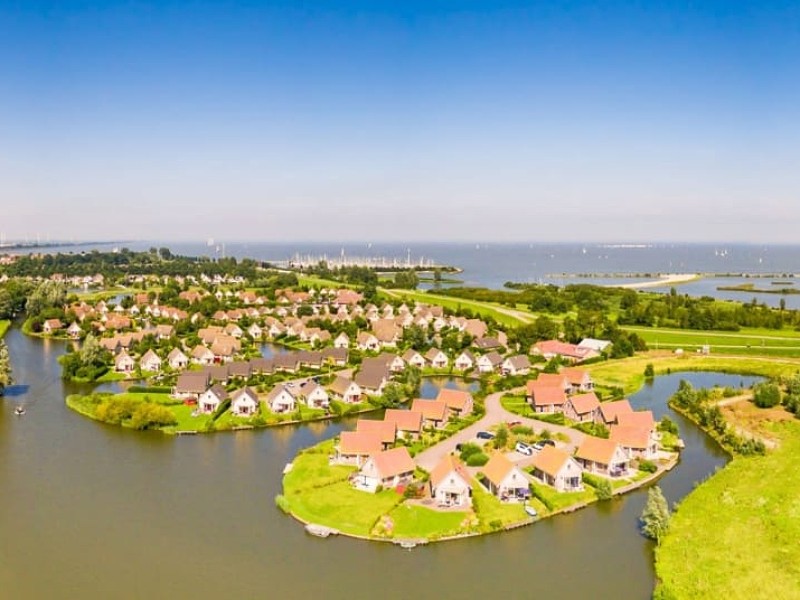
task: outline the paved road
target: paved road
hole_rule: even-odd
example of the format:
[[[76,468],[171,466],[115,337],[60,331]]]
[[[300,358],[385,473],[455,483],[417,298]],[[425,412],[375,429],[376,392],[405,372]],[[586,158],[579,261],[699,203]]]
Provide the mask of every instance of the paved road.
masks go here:
[[[569,428],[519,416],[503,408],[500,399],[503,395],[521,391],[521,389],[495,393],[486,397],[485,404],[486,413],[484,417],[474,424],[458,432],[451,437],[425,450],[416,457],[417,465],[429,472],[448,454],[454,451],[457,444],[474,441],[476,434],[480,431],[484,431],[499,423],[517,421],[524,425],[532,428],[537,435],[546,429],[553,433],[562,433],[569,438],[569,442],[558,445],[570,453],[581,443],[585,436],[579,431]],[[513,460],[522,466],[526,466],[532,462],[533,458],[513,452],[508,454],[509,458]]]

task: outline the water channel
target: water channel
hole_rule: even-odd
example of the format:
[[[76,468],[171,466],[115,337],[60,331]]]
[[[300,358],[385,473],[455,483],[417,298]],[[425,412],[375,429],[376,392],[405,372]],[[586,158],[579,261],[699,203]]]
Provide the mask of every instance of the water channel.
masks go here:
[[[14,598],[210,598],[214,597],[357,598],[379,594],[384,598],[475,597],[516,597],[645,599],[653,588],[652,546],[638,534],[637,520],[645,501],[646,491],[511,532],[405,551],[391,545],[332,538],[325,540],[309,537],[300,525],[274,508],[273,498],[281,491],[281,470],[298,450],[353,426],[353,421],[176,438],[158,433],[139,433],[93,422],[66,409],[63,397],[77,389],[60,381],[57,361],[64,343],[24,337],[16,327],[6,334],[17,383],[0,403],[0,597]],[[667,412],[678,422],[687,445],[680,465],[660,482],[670,503],[678,500],[727,460],[723,452],[692,424],[669,411],[664,402],[684,377],[697,386],[749,384],[754,378],[693,373],[661,377],[631,398],[632,403],[660,415]],[[24,402],[28,414],[16,418],[13,407]]]

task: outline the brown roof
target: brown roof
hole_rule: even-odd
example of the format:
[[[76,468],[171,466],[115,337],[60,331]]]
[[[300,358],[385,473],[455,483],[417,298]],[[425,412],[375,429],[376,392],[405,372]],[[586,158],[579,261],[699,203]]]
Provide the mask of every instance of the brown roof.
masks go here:
[[[626,399],[617,401],[601,403],[600,408],[602,417],[606,423],[612,422],[617,420],[620,414],[633,412],[628,400]]]
[[[555,387],[560,387],[564,388],[568,387],[569,381],[567,377],[562,373],[557,374],[547,373],[540,373],[537,379],[529,383],[538,385],[542,387],[546,386]]]
[[[444,402],[448,408],[459,410],[463,410],[472,397],[470,393],[465,391],[446,388],[441,388],[437,396],[437,400]]]
[[[415,432],[417,433],[421,431],[422,423],[422,413],[415,411],[396,409],[387,409],[384,416],[384,420],[392,422],[396,424],[398,430],[402,431]]]
[[[555,477],[564,466],[564,464],[572,457],[567,453],[560,449],[547,445],[536,455],[533,462],[533,466],[539,470],[551,476]]]
[[[430,477],[430,483],[436,488],[450,473],[454,471],[469,485],[471,478],[463,464],[455,455],[447,454],[431,472]]]
[[[569,401],[572,405],[576,413],[580,415],[584,415],[590,413],[600,407],[600,402],[594,392],[587,393],[576,395],[570,398]]]
[[[207,373],[199,372],[190,372],[179,375],[175,387],[176,392],[181,393],[201,394],[207,389],[209,382],[209,378]]]
[[[578,368],[563,368],[560,374],[565,376],[570,383],[574,385],[579,385],[583,383],[587,380],[592,380],[588,372],[582,369]]]
[[[382,443],[390,443],[394,442],[396,435],[396,423],[392,421],[359,419],[356,424],[356,431],[368,433],[376,435],[380,438]]]
[[[424,419],[436,421],[442,421],[445,419],[447,412],[447,406],[445,402],[434,400],[418,399],[413,399],[411,411],[417,411],[422,413]]]
[[[340,442],[338,447],[340,454],[355,454],[366,455],[382,451],[382,443],[380,438],[377,434],[363,431],[348,431],[340,433]]]
[[[646,449],[650,444],[650,432],[651,430],[633,426],[619,425],[612,425],[609,427],[610,435],[610,439],[624,447],[636,449]]]
[[[387,478],[414,471],[416,466],[406,447],[400,445],[400,447],[376,453],[371,456],[376,470],[382,478]]]
[[[329,385],[329,389],[335,393],[341,395],[347,392],[353,381],[349,379],[342,376],[337,376],[335,380]]]
[[[617,443],[609,439],[598,438],[591,436],[586,436],[577,450],[575,457],[607,465],[609,465],[618,446]]]
[[[655,426],[655,420],[651,411],[647,410],[648,411],[635,411],[618,414],[617,421],[619,425],[635,427],[651,431]]]
[[[499,485],[503,480],[515,466],[504,454],[496,451],[491,457],[484,467],[481,470],[483,474],[489,481],[495,485]]]
[[[563,405],[566,401],[566,395],[563,389],[559,387],[547,386],[535,386],[535,385],[528,388],[533,400],[534,406],[548,406],[553,405],[558,406]]]

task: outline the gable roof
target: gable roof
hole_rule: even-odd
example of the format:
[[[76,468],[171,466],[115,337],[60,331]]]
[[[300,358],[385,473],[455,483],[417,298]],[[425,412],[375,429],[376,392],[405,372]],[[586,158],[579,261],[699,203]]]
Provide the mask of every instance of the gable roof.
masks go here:
[[[249,397],[257,403],[258,399],[256,392],[249,387],[245,386],[232,392],[230,396],[232,401],[235,402],[241,398],[247,396]]]
[[[335,393],[343,396],[354,382],[350,379],[346,378],[342,376],[337,376],[335,380],[329,385],[329,389]]]
[[[584,415],[590,413],[600,407],[600,402],[594,392],[587,393],[576,395],[568,399],[576,413],[579,415]]]
[[[187,372],[179,375],[176,382],[175,391],[178,393],[184,393],[201,394],[207,389],[209,381],[208,373],[198,372]]]
[[[393,443],[396,437],[396,423],[392,421],[380,420],[359,419],[356,424],[356,431],[368,433],[378,436],[382,443]]]
[[[399,431],[416,432],[420,432],[422,427],[422,413],[415,411],[396,409],[386,409],[384,416],[384,420],[394,422]]]
[[[605,422],[612,422],[618,419],[619,415],[632,412],[632,407],[627,399],[601,403],[600,408],[601,414]]]
[[[586,436],[576,452],[575,457],[606,465],[610,464],[613,457],[618,448],[618,444],[614,441],[610,439],[599,438],[592,436]]]
[[[371,457],[376,471],[383,479],[414,471],[416,467],[414,462],[405,446],[401,446],[396,448],[375,453]]]
[[[631,448],[641,450],[649,447],[651,439],[650,430],[634,426],[618,425],[609,425],[610,437],[609,439],[627,448]]]
[[[652,411],[646,410],[648,411],[638,411],[624,412],[617,415],[617,421],[619,425],[635,427],[651,431],[655,426],[655,420]]]
[[[413,400],[412,404],[411,411],[417,411],[422,413],[424,419],[438,421],[442,421],[445,419],[447,412],[447,406],[445,402],[434,400],[429,400],[417,398]]]
[[[589,373],[583,369],[572,367],[574,368],[563,368],[560,374],[566,377],[569,383],[573,385],[579,385],[591,381],[591,377]]]
[[[569,460],[574,460],[568,453],[560,449],[547,445],[536,455],[533,462],[533,466],[543,472],[553,477],[557,476],[564,466]]]
[[[466,391],[447,388],[441,388],[436,399],[446,404],[448,408],[459,410],[463,410],[472,398],[471,394]]]
[[[344,431],[340,433],[340,441],[338,447],[339,453],[344,454],[352,454],[367,455],[381,451],[382,447],[382,443],[380,437],[376,434],[371,432],[357,431]]]
[[[266,402],[271,403],[280,396],[281,393],[284,392],[288,393],[292,400],[296,400],[294,395],[289,388],[282,384],[277,384],[268,394],[266,397]]]
[[[559,387],[530,385],[529,384],[528,389],[532,397],[534,406],[561,406],[566,402],[567,398],[563,389]],[[534,384],[536,382],[528,382]]]
[[[462,462],[455,455],[449,454],[443,458],[431,472],[430,477],[431,486],[438,487],[440,483],[452,473],[454,472],[468,485],[471,480],[470,476]]]
[[[505,455],[500,452],[495,452],[486,464],[481,470],[484,476],[492,483],[497,486],[502,482],[515,467],[514,463],[509,460]]]

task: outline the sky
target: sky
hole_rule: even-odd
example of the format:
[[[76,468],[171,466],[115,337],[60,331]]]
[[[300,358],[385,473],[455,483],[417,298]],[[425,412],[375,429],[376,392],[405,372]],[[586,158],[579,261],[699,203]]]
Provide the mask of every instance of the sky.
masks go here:
[[[525,1],[267,2],[4,0],[0,4],[0,234],[2,238],[198,240],[257,241],[653,241],[796,242],[800,206],[800,2]]]

